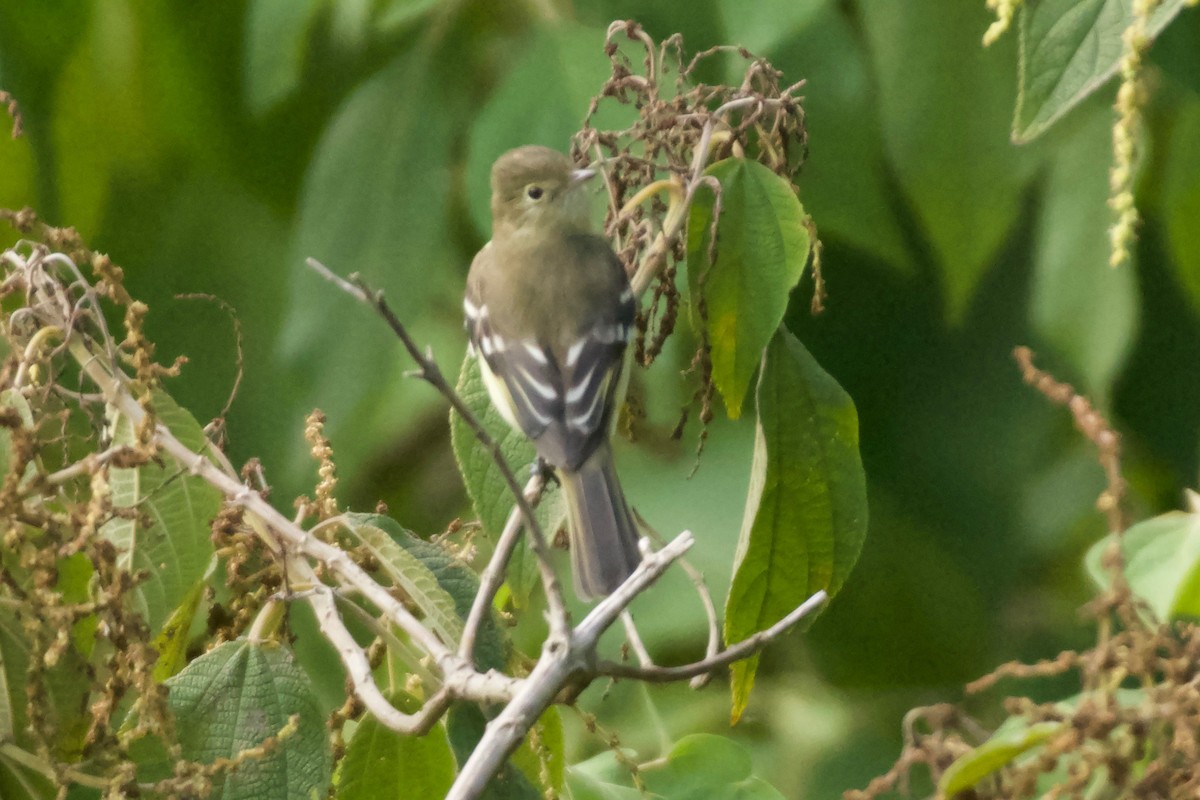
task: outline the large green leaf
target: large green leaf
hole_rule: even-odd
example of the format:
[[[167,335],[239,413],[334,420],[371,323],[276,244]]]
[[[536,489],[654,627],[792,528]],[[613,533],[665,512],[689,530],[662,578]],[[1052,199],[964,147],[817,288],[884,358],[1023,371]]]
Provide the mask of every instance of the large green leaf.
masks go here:
[[[828,375],[795,337],[781,328],[764,355],[757,393],[758,413],[754,462],[732,583],[726,602],[724,632],[726,643],[733,644],[775,623],[817,590],[825,589],[831,596],[839,590],[861,552],[867,524],[866,482],[858,450],[858,424],[854,404],[842,388]],[[732,668],[733,718],[735,723],[746,707],[759,660],[756,656],[736,663]]]
[[[709,264],[714,193],[702,190],[689,211],[687,252],[688,278],[693,298],[703,298],[706,308],[706,325],[711,352],[713,381],[723,397],[730,417],[739,418],[746,392],[766,346],[785,314],[790,290],[798,283],[808,258],[810,245],[804,211],[789,183],[758,162],[735,157],[713,164],[706,172],[721,184],[721,210],[717,225],[715,256]]]
[[[28,205],[32,206],[35,201],[34,191],[35,169],[33,152],[28,136],[13,141],[7,133],[11,128],[11,122],[5,116],[0,118],[0,160],[4,165],[4,169],[0,171],[0,208],[18,209]],[[0,243],[8,245],[11,234],[0,236]],[[4,76],[0,73],[0,85],[4,85]]]
[[[395,560],[384,569],[408,591],[414,592],[414,600],[420,604],[437,631],[453,646],[460,637],[462,622],[468,615],[479,586],[478,576],[468,567],[439,545],[418,538],[387,516],[375,514],[351,514],[347,517],[361,532],[365,532],[379,556]],[[493,669],[502,670],[507,666],[509,643],[493,615],[484,618],[477,637],[475,653],[476,663],[481,670]],[[384,543],[378,534],[371,532],[372,528],[388,537],[403,554]],[[427,576],[431,576],[437,583],[431,587]],[[458,623],[449,617],[457,613]]]
[[[828,243],[843,241],[901,270],[912,268],[912,255],[894,208],[895,202],[886,160],[879,108],[869,70],[869,55],[850,20],[834,2],[804,3],[787,2],[795,15],[812,13],[798,33],[780,42],[775,51],[765,53],[788,81],[806,80],[804,104],[811,155],[796,180],[805,209],[817,222],[822,239]],[[730,0],[725,6],[749,20],[752,26],[776,24],[768,15],[739,12],[743,4]]]
[[[0,610],[0,741],[15,741],[18,731],[23,731],[27,723],[24,687],[29,658],[28,648],[21,633],[16,619],[5,610]]]
[[[738,0],[718,0],[717,11],[727,35],[725,43],[745,47],[756,55],[773,57],[777,48],[788,39],[811,24],[816,16],[828,10],[832,4],[829,0],[813,0],[809,2],[799,3],[789,0],[761,0],[754,6],[754,13],[746,13],[746,6]]]
[[[289,650],[274,644],[255,644],[242,640],[224,644],[191,662],[183,671],[166,682],[183,758],[208,764],[219,758],[231,758],[277,734],[294,714],[299,716],[298,729],[263,759],[248,759],[218,783],[212,797],[221,800],[310,800],[312,796],[323,797],[330,781],[331,757],[325,730],[325,721],[305,674],[295,664]]]
[[[1116,73],[1123,50],[1122,36],[1133,20],[1134,0],[1029,0],[1020,9],[1020,86],[1013,125],[1013,140],[1020,143],[1034,139]],[[1187,0],[1164,0],[1153,13],[1146,33],[1153,39],[1180,12]]]
[[[490,168],[495,159],[508,149],[528,144],[541,144],[560,150],[566,150],[572,136],[582,123],[591,99],[609,76],[610,66],[603,50],[605,34],[603,28],[589,28],[567,21],[537,28],[532,38],[519,49],[519,57],[478,112],[470,129],[466,162],[467,196],[472,219],[480,231],[490,231]],[[609,113],[595,122],[601,127],[612,118]]]
[[[632,786],[628,767],[617,762],[612,751],[606,750],[583,762],[570,765],[567,778],[573,800],[645,800],[645,794]]]
[[[133,519],[115,517],[102,527],[100,533],[119,549],[118,564],[127,570],[147,572],[147,579],[137,586],[138,603],[152,629],[157,631],[176,607],[180,605],[207,570],[213,555],[210,524],[220,509],[222,495],[202,479],[189,473],[186,468],[169,460],[161,462],[152,461],[135,468],[113,468],[108,472],[114,508],[137,509]],[[162,391],[154,393],[153,402],[158,418],[182,443],[195,452],[204,452],[208,442],[199,423]],[[112,441],[118,444],[130,444],[136,439],[133,425],[126,415],[118,414],[112,422]]]
[[[326,433],[337,446],[340,473],[352,476],[385,441],[380,432],[418,424],[439,399],[427,386],[401,377],[413,364],[384,326],[363,306],[304,268],[304,258],[315,257],[342,275],[359,272],[376,288],[385,291],[394,311],[421,344],[432,344],[445,369],[466,344],[455,315],[431,316],[431,300],[461,291],[460,255],[447,244],[453,240],[447,218],[453,177],[451,153],[459,113],[470,99],[444,55],[423,44],[390,62],[349,96],[318,143],[302,189],[291,259],[295,272],[281,346],[295,390],[296,416],[310,409],[315,397],[327,415]],[[301,455],[299,438],[292,462],[296,478],[311,467]]]
[[[1089,115],[1085,125],[1074,131],[1049,169],[1035,243],[1031,306],[1031,317],[1035,328],[1074,369],[1089,396],[1102,400],[1109,396],[1112,382],[1131,349],[1139,315],[1135,270],[1110,268],[1108,231],[1113,219],[1107,204],[1111,143],[1111,113],[1106,105]]]
[[[407,800],[411,798],[442,798],[449,791],[456,774],[456,763],[443,725],[439,724],[423,736],[402,735],[386,727],[368,714],[358,725],[347,745],[345,755],[337,767],[335,800]],[[394,693],[388,698],[396,707],[409,713],[415,712],[420,703],[405,693]]]
[[[1182,105],[1170,136],[1163,173],[1164,178],[1162,212],[1164,217],[1172,266],[1194,309],[1200,314],[1200,227],[1195,223],[1200,217],[1200,101],[1192,100]]]
[[[1145,600],[1159,621],[1166,622],[1182,618],[1200,618],[1200,513],[1170,512],[1133,525],[1121,536],[1121,548],[1125,563],[1125,576],[1133,592]],[[1105,587],[1112,581],[1103,563],[1103,555],[1111,540],[1106,537],[1090,547],[1085,560],[1089,573],[1098,586]]]
[[[388,32],[403,28],[412,24],[433,9],[439,6],[439,0],[387,0],[379,8],[375,26],[382,32]]]
[[[118,181],[161,179],[164,158],[185,151],[193,161],[203,163],[215,152],[223,127],[214,120],[219,105],[210,91],[211,84],[196,62],[197,47],[188,26],[180,24],[162,5],[121,0],[95,0],[84,5],[94,6],[86,36],[67,54],[54,91],[54,113],[51,118],[54,154],[55,185],[60,195],[60,214],[87,237],[94,234],[102,221],[111,188]]]
[[[962,320],[981,278],[1019,215],[1023,193],[1033,173],[1033,153],[1011,146],[1006,133],[1014,95],[1012,75],[1013,44],[1006,38],[986,50],[979,46],[979,37],[990,21],[983,3],[908,0],[864,3],[860,7],[880,95],[878,99],[884,139],[894,172],[912,206],[923,237],[928,241],[940,273],[949,319]]]

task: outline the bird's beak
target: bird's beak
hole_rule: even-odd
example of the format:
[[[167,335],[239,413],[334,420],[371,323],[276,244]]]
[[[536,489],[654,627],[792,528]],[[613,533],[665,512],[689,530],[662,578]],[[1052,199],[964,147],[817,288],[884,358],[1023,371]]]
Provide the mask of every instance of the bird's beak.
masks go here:
[[[572,185],[579,185],[593,178],[597,173],[595,169],[587,168],[582,168],[571,171],[571,181]]]

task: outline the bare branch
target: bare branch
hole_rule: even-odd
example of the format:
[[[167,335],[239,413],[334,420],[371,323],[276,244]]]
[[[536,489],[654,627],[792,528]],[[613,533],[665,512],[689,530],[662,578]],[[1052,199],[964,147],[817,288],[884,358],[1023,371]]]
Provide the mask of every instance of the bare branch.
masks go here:
[[[404,734],[424,735],[449,707],[449,693],[443,688],[427,700],[417,712],[408,714],[399,711],[387,701],[375,682],[369,661],[363,649],[352,637],[341,618],[331,589],[324,585],[313,587],[306,599],[312,608],[322,634],[331,643],[341,659],[356,695],[372,715],[387,727]]]
[[[759,632],[715,655],[691,664],[673,667],[641,667],[609,661],[600,662],[597,667],[597,674],[612,677],[633,679],[651,682],[672,682],[705,674],[750,656],[781,635],[825,603],[828,599],[827,592],[820,590],[769,629]]]
[[[549,636],[544,644],[540,659],[507,706],[487,725],[484,735],[462,768],[446,800],[469,800],[478,796],[502,764],[521,743],[530,728],[564,688],[575,679],[587,684],[596,674],[592,666],[598,639],[635,597],[651,585],[671,563],[684,554],[695,543],[691,533],[685,530],[659,551],[645,554],[641,563],[629,578],[610,595],[599,602],[565,641]]]

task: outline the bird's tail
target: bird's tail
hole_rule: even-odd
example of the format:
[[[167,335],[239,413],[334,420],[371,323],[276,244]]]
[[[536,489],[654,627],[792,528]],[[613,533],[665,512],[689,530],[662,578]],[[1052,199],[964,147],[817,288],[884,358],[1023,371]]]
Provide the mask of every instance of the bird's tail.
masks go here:
[[[559,475],[565,496],[571,557],[576,593],[586,601],[610,594],[633,572],[641,560],[638,544],[639,537],[636,523],[619,484],[609,444],[604,442],[577,471],[560,470]]]

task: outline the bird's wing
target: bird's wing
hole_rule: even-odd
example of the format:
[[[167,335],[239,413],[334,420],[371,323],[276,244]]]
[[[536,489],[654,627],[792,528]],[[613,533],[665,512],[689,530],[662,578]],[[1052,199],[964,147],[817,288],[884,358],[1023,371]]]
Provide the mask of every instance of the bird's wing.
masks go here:
[[[580,321],[578,334],[564,347],[555,348],[532,337],[518,338],[497,331],[493,312],[481,297],[480,282],[469,280],[464,305],[467,329],[492,399],[506,420],[534,441],[538,454],[552,465],[576,470],[608,435],[622,387],[624,351],[634,332],[636,304],[619,262],[605,242],[603,249],[588,255],[604,260],[596,268],[615,271],[616,279],[588,304],[592,317]],[[491,256],[485,248],[476,259]]]

